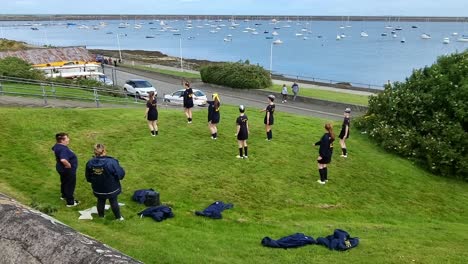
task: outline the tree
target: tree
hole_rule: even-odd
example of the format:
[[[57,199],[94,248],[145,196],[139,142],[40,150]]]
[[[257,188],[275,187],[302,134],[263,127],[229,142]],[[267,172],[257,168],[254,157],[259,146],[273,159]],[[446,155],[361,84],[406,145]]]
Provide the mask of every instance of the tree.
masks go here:
[[[364,130],[384,148],[415,161],[436,174],[461,178],[468,181],[468,49],[465,52],[439,57],[436,63],[431,66],[413,71],[412,75],[403,82],[397,82],[393,85],[387,85],[382,93],[370,98],[368,111],[364,117],[358,119],[356,123],[358,127]]]

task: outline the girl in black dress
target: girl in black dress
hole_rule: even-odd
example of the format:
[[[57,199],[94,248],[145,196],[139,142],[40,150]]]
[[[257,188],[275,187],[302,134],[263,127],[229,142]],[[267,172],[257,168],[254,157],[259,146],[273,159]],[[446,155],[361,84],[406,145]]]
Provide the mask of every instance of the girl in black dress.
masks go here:
[[[273,103],[275,98],[275,96],[273,95],[269,95],[268,98],[269,105],[264,109],[260,111],[262,112],[266,112],[264,119],[264,121],[266,132],[267,137],[266,139],[267,141],[271,141],[272,139],[272,132],[271,127],[274,123],[274,116],[273,114],[275,110],[275,104]]]
[[[157,93],[152,91],[150,92],[149,93],[149,97],[146,104],[145,118],[147,118],[149,128],[151,132],[151,135],[154,136],[158,135],[158,129],[157,122],[158,118],[157,101],[156,97]]]
[[[346,158],[348,157],[347,154],[346,142],[345,142],[348,137],[349,139],[350,125],[350,116],[351,110],[350,108],[346,108],[344,112],[344,118],[341,131],[339,135],[340,140],[340,144],[342,151],[341,157]]]
[[[194,96],[192,88],[190,87],[190,83],[186,81],[184,84],[185,90],[183,94],[183,101],[184,111],[187,118],[189,124],[193,123],[192,122],[192,109],[194,105],[193,102],[193,96]]]
[[[335,138],[333,131],[332,125],[328,123],[324,125],[326,132],[319,141],[314,144],[319,146],[319,155],[317,159],[320,178],[317,182],[321,184],[325,184],[328,180],[328,175],[327,166],[331,161],[333,150],[333,142]]]
[[[215,92],[212,96],[213,101],[207,101],[208,105],[208,124],[211,134],[211,138],[216,140],[217,138],[217,124],[219,123],[220,119],[220,114],[219,110],[220,106],[220,102],[219,95]]]
[[[236,121],[237,127],[237,131],[236,133],[238,142],[239,150],[239,155],[235,156],[238,158],[248,159],[248,150],[247,141],[249,133],[248,120],[247,116],[244,114],[245,110],[245,109],[244,105],[240,105],[239,110],[240,114]]]

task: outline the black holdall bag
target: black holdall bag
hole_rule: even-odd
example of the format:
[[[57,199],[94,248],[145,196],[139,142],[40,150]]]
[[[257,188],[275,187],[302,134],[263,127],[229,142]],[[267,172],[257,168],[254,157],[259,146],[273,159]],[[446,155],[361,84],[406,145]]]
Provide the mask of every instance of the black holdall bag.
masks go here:
[[[160,196],[159,192],[155,191],[151,189],[152,190],[150,190],[146,192],[144,204],[147,206],[158,206],[161,204],[160,201]]]
[[[160,196],[159,192],[155,191],[152,189],[142,189],[140,190],[136,190],[133,195],[132,199],[137,202],[145,204],[147,206],[156,206],[160,205]]]

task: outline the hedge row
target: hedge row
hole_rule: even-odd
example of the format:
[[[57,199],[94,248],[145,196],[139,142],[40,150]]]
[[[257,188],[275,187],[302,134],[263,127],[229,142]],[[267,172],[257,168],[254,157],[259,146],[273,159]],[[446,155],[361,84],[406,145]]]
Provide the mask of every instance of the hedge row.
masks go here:
[[[384,91],[376,96],[371,97],[367,114],[356,121],[355,125],[364,130],[384,148],[415,161],[435,173],[445,176],[461,178],[468,182],[468,50],[461,53],[440,57],[434,65],[413,71],[412,75],[404,82],[386,86]]]
[[[251,65],[247,62],[226,63],[220,64],[212,64],[202,67],[200,71],[201,77],[203,82],[208,83],[226,86],[234,88],[245,89],[259,89],[266,88],[272,85],[272,83],[269,72],[262,67],[257,65]]]

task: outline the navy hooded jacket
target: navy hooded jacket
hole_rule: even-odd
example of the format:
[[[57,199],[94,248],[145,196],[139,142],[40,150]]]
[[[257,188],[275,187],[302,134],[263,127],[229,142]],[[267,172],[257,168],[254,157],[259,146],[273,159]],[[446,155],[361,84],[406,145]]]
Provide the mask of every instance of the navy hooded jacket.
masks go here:
[[[333,235],[330,235],[324,238],[320,237],[317,240],[317,244],[326,246],[327,247],[331,250],[336,250],[343,251],[356,247],[359,243],[359,238],[351,238],[349,234],[345,231],[340,229],[336,229]]]
[[[139,213],[137,214],[139,215],[143,217],[143,216],[147,216],[152,217],[155,221],[160,222],[168,218],[170,218],[174,217],[174,215],[171,208],[167,206],[162,205],[160,206],[156,206],[150,207],[146,209]]]
[[[264,237],[261,242],[263,246],[277,248],[283,248],[285,249],[290,248],[294,248],[304,246],[310,244],[316,244],[316,241],[311,236],[307,236],[301,233],[295,233],[297,234],[290,235],[277,240],[274,240],[269,237]]]
[[[118,195],[121,191],[121,187],[120,180],[124,179],[125,173],[124,169],[119,165],[119,161],[109,156],[99,156],[93,158],[87,162],[85,174],[87,181],[91,183],[94,194],[99,195]]]
[[[231,204],[225,204],[221,201],[217,201],[213,203],[204,210],[202,212],[198,211],[195,212],[196,215],[201,216],[205,216],[214,219],[221,219],[222,217],[221,213],[226,209],[229,209],[233,207],[233,205]]]

